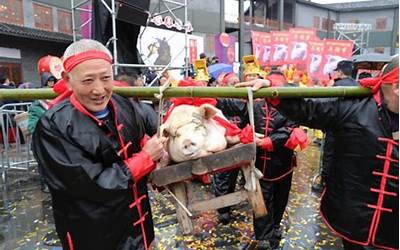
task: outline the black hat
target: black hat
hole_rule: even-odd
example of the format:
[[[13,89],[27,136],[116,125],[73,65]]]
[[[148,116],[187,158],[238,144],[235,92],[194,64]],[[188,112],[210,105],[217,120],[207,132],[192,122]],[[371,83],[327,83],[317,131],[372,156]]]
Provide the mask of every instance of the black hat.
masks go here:
[[[343,60],[339,62],[338,63],[336,69],[333,71],[338,71],[338,70],[342,71],[345,75],[351,75],[353,70],[353,62],[349,60]]]

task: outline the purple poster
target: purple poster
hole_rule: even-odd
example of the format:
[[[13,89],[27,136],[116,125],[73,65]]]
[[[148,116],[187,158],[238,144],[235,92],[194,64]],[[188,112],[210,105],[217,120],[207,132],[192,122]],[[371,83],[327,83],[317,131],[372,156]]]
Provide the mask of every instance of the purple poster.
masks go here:
[[[81,31],[82,38],[86,38],[90,39],[91,37],[91,31],[92,13],[92,5],[90,4],[87,5],[82,8],[86,10],[85,11],[81,11],[80,14],[80,18],[82,26]]]
[[[222,63],[233,64],[235,60],[235,46],[236,38],[225,33],[223,33],[215,35],[215,55],[220,59],[219,62]]]

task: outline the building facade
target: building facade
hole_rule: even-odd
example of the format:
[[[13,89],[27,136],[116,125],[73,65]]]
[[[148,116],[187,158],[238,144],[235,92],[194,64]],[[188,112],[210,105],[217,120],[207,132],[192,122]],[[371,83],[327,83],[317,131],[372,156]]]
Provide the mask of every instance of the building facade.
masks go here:
[[[24,82],[30,82],[38,86],[40,85],[40,79],[37,70],[37,62],[41,57],[49,54],[60,57],[68,44],[72,42],[72,19],[69,1],[61,0],[2,0],[0,3],[0,78],[8,78],[18,85]]]

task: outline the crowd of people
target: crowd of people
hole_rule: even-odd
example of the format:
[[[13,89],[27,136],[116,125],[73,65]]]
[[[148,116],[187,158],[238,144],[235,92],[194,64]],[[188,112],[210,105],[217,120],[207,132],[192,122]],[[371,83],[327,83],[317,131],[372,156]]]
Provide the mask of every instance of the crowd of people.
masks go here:
[[[319,129],[326,133],[324,148],[321,214],[324,221],[332,231],[342,238],[345,249],[398,249],[398,56],[394,57],[378,77],[356,81],[352,78],[353,66],[351,61],[339,61],[332,81],[318,81],[292,65],[261,69],[254,56],[247,56],[244,64],[243,81],[232,71],[221,72],[216,78],[210,76],[206,67],[220,62],[216,56],[210,60],[202,53],[199,63],[188,79],[177,81],[165,70],[158,81],[159,86],[171,81],[173,86],[217,86],[252,87],[254,91],[264,87],[278,86],[299,87],[326,86],[363,86],[372,88],[373,96],[360,98],[330,98],[258,99],[254,101],[255,132],[264,136],[255,138],[257,149],[255,166],[264,174],[260,180],[261,190],[268,213],[263,217],[254,219],[254,233],[258,249],[278,249],[282,238],[280,225],[289,197],[293,172],[296,162],[296,149],[304,149],[309,142],[302,126]],[[50,191],[57,233],[64,249],[150,249],[155,236],[147,185],[148,175],[156,168],[156,162],[165,156],[164,144],[167,138],[157,135],[157,112],[152,105],[137,98],[123,98],[113,93],[112,86],[144,86],[155,79],[155,72],[147,72],[145,77],[138,75],[112,75],[112,55],[102,44],[93,40],[84,39],[71,44],[63,54],[63,79],[57,79],[48,72],[41,72],[42,86],[52,87],[59,95],[57,99],[35,101],[29,111],[29,130],[33,137],[33,151],[38,164],[44,187]],[[211,102],[237,127],[244,130],[249,122],[248,111],[245,100],[224,98]],[[240,170],[235,170],[213,174],[212,182],[215,195],[219,196],[234,192]],[[231,207],[218,209],[220,223],[228,223],[231,219]],[[202,178],[206,183],[211,180]]]

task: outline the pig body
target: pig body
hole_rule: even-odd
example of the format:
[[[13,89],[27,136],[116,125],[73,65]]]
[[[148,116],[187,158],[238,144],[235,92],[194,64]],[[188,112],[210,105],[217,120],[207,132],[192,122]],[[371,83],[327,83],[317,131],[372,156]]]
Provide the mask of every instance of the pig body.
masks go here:
[[[167,151],[171,159],[175,162],[180,162],[205,156],[225,149],[228,144],[238,143],[234,139],[226,137],[225,134],[226,129],[217,122],[213,117],[217,116],[226,120],[221,111],[209,104],[204,104],[199,107],[188,105],[180,105],[174,108],[170,114],[167,120],[161,127],[161,133],[168,138],[167,145]]]

